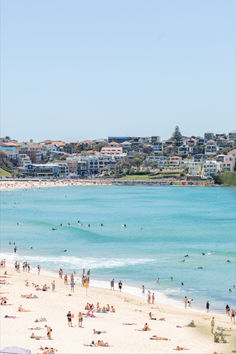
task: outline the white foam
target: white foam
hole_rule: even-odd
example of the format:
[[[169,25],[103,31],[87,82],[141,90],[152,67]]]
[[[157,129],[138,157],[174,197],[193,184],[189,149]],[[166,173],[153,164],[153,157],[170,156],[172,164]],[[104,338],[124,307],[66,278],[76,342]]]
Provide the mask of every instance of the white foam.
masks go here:
[[[60,267],[68,267],[78,269],[87,268],[85,269],[113,268],[117,268],[132,265],[151,263],[156,260],[152,259],[144,258],[100,258],[86,257],[64,256],[52,257],[42,256],[24,255],[13,253],[15,254],[0,253],[0,258],[5,258],[8,260],[13,262],[19,260],[22,262],[36,263],[39,264],[56,265]]]

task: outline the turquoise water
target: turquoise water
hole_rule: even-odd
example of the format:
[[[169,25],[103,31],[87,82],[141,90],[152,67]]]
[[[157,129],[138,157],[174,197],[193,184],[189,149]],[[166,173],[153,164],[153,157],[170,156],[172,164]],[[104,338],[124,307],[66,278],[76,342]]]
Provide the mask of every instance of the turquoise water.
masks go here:
[[[8,259],[27,260],[33,266],[41,263],[42,269],[56,271],[61,267],[67,272],[77,271],[81,273],[82,268],[91,269],[92,279],[109,281],[114,277],[116,281],[122,280],[126,284],[140,288],[143,283],[148,288],[160,291],[172,298],[182,300],[185,295],[194,299],[193,305],[204,309],[206,300],[210,301],[211,309],[222,312],[227,304],[236,307],[236,288],[230,294],[228,290],[236,281],[236,195],[228,188],[197,187],[101,186],[90,187],[67,187],[1,192],[1,251]],[[18,249],[17,254],[13,256],[13,246],[8,241],[15,241]],[[154,282],[159,276],[160,284]],[[232,263],[226,263],[227,258]],[[194,269],[201,266],[204,269]],[[126,229],[121,225],[126,224]],[[169,280],[172,275],[174,280]],[[185,262],[179,261],[185,258]],[[187,253],[189,257],[184,258]]]

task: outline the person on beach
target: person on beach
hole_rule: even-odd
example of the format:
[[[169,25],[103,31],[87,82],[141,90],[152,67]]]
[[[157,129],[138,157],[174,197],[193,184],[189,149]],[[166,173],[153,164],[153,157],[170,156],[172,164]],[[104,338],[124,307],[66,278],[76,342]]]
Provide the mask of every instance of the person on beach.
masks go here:
[[[230,316],[230,308],[228,304],[226,306],[226,315]]]
[[[122,288],[122,284],[123,286],[121,279],[118,284],[118,286],[121,293]]]
[[[186,295],[184,298],[184,304],[185,310],[187,307],[188,300]]]
[[[80,312],[79,311],[78,318],[78,327],[81,327],[82,329],[83,318],[83,314]]]
[[[18,312],[30,312],[32,311],[28,310],[23,309],[22,305],[21,304],[18,308]]]
[[[145,288],[143,284],[142,287],[142,294],[145,295]]]
[[[148,325],[148,323],[145,323],[144,328],[143,326],[142,331],[150,331],[151,330]]]
[[[231,309],[231,322],[232,320],[235,325],[235,310],[233,309]]]
[[[50,326],[46,325],[45,326],[47,330],[47,338],[51,340],[52,339],[51,336],[52,328]]]
[[[153,317],[151,312],[149,312],[149,316],[150,320],[156,320],[158,319]]]
[[[210,304],[208,300],[206,303],[206,308],[207,314],[209,311]]]
[[[105,331],[100,331],[93,329],[93,333],[96,334],[103,334],[108,332]]]
[[[155,295],[156,294],[152,293],[152,304],[154,304],[155,300]]]
[[[70,310],[67,314],[68,326],[71,327],[72,327],[72,315]]]
[[[40,265],[37,266],[38,271],[38,275],[40,275]]]
[[[150,304],[151,300],[151,293],[152,292],[148,291],[147,298],[147,303]]]
[[[53,280],[51,284],[52,286],[52,290],[54,293],[55,289],[55,281]]]
[[[111,290],[115,291],[114,290],[114,277],[111,281],[110,286],[111,284]]]
[[[72,278],[71,281],[70,286],[71,284],[71,291],[74,292],[74,288],[75,284],[74,278]]]
[[[211,322],[211,333],[213,334],[214,333],[215,321],[215,317],[212,317]]]
[[[66,273],[64,276],[64,285],[68,285],[68,277]]]

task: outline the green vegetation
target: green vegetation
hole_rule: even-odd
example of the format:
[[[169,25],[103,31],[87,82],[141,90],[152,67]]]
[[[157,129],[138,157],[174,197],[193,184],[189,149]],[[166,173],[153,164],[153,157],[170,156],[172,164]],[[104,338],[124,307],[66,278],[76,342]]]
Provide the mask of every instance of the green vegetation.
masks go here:
[[[11,177],[11,174],[3,169],[1,167],[0,170],[0,176],[3,177]]]
[[[214,176],[213,177],[215,183],[220,185],[223,184],[229,186],[236,186],[236,173],[234,172],[229,172],[229,171],[222,174],[220,174],[220,173]]]

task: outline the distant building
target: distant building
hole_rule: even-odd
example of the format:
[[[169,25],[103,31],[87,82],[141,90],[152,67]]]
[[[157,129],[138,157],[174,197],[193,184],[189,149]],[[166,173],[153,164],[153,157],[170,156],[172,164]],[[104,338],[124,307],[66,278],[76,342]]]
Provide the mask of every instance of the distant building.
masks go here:
[[[132,140],[132,137],[127,137],[128,136],[124,137],[108,137],[108,143],[112,142],[116,142],[120,144],[120,143],[124,143],[123,142]]]
[[[207,160],[203,163],[202,174],[204,178],[208,178],[213,176],[217,174],[220,169],[220,163],[214,160]]]
[[[161,139],[160,136],[150,136],[152,137],[148,137],[150,138],[148,139],[151,144],[155,144],[160,143]]]
[[[121,156],[123,153],[123,148],[121,147],[117,147],[105,146],[107,147],[103,147],[100,152],[101,152],[101,154],[109,156]]]
[[[220,166],[222,171],[232,171],[230,172],[234,171],[234,167],[235,163],[230,161],[224,161],[226,162],[221,162]]]
[[[205,150],[205,154],[208,155],[216,155],[218,149],[217,146],[216,142],[214,140],[210,140],[206,143]]]
[[[67,164],[65,163],[57,163],[53,164],[30,164],[19,168],[19,172],[24,176],[35,177],[52,177],[56,178],[63,177],[67,177],[69,173],[69,168]]]
[[[179,167],[181,163],[182,159],[181,157],[177,156],[171,156],[169,159],[169,166],[172,167]]]
[[[204,139],[206,143],[208,141],[214,139],[215,135],[213,134],[215,133],[207,132],[204,134]]]
[[[228,136],[228,140],[231,140],[236,141],[236,130],[229,132]]]

